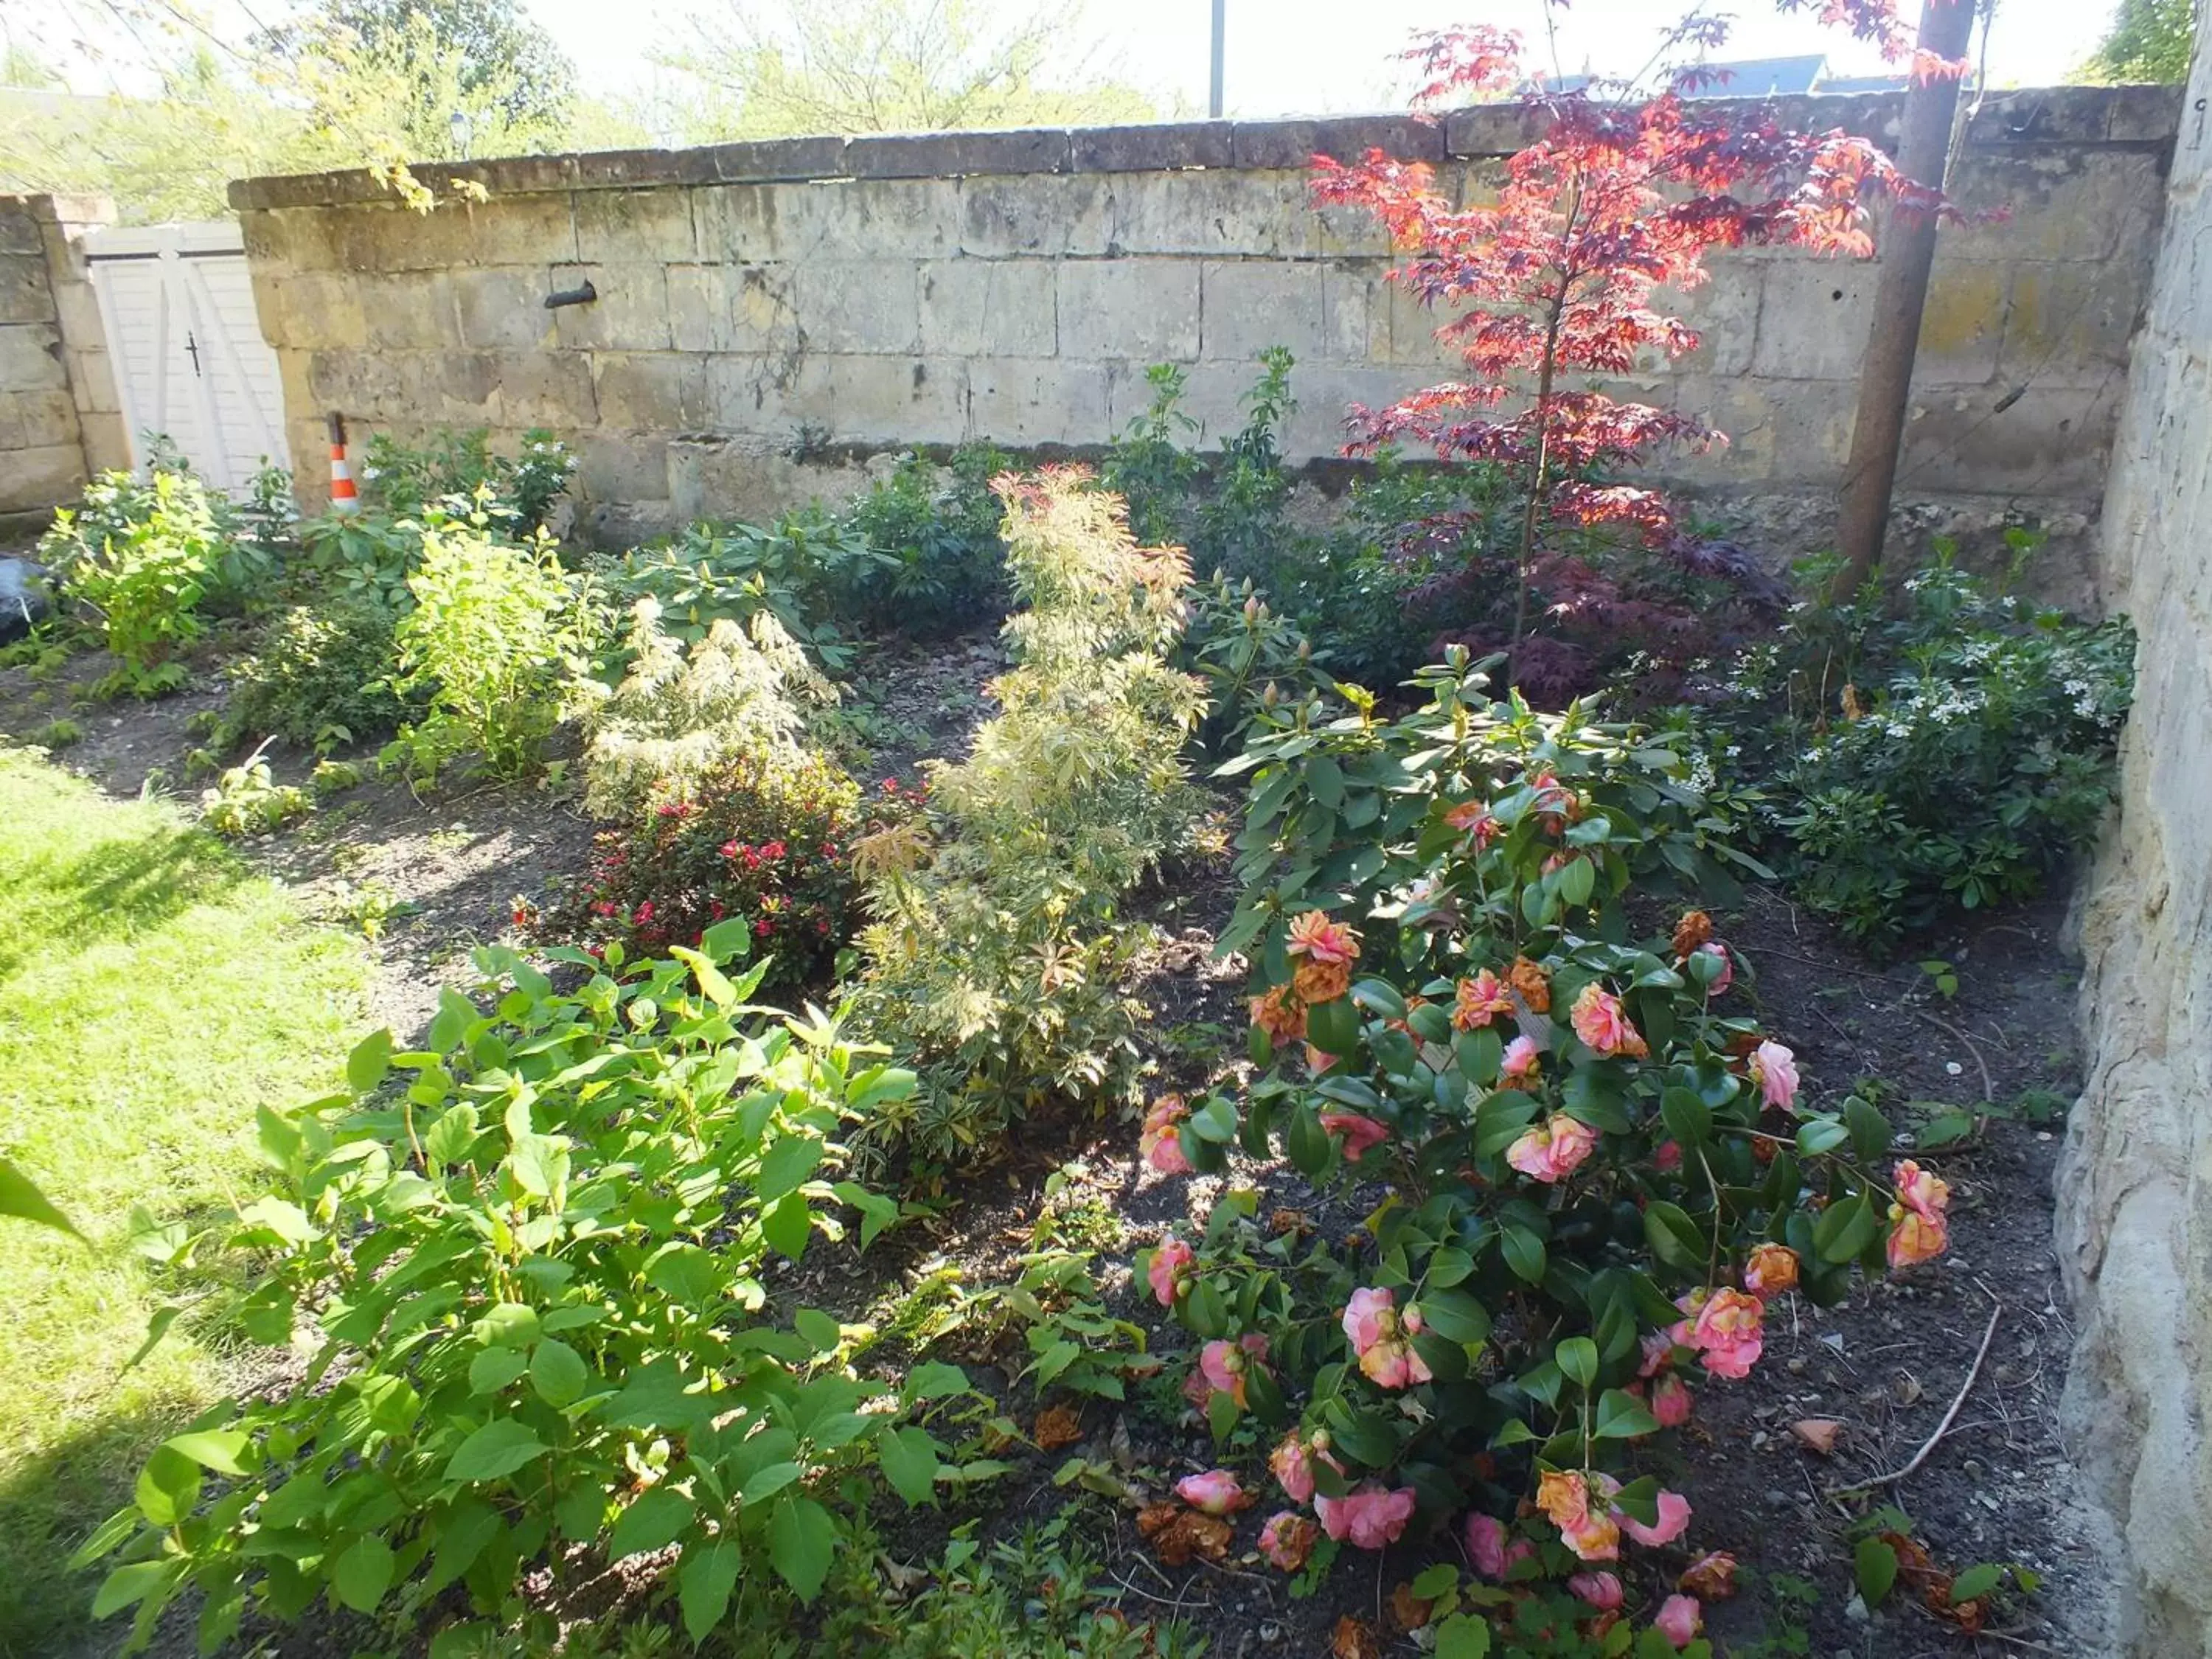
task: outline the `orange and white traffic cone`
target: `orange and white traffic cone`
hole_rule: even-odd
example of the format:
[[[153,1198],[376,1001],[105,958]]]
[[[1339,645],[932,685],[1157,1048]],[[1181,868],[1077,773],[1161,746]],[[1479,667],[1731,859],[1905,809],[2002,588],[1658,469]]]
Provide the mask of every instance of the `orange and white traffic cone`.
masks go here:
[[[347,456],[345,429],[342,415],[334,411],[328,416],[331,472],[330,494],[331,512],[341,516],[351,515],[359,512],[358,491],[351,473]]]

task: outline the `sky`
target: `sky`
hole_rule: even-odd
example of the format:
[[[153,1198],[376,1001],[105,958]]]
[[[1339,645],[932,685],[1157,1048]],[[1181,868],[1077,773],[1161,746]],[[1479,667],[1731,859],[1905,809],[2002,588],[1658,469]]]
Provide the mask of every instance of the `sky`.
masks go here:
[[[1533,42],[1543,39],[1540,0],[1227,0],[1226,100],[1230,115],[1250,117],[1394,107],[1403,104],[1404,73],[1392,60],[1416,29],[1482,21],[1521,28]],[[1203,113],[1206,88],[1211,0],[1088,0],[1083,23],[1100,44],[1093,61],[1151,92],[1167,108]],[[583,70],[586,85],[607,94],[645,90],[656,80],[653,53],[681,43],[695,18],[720,12],[727,0],[522,0]],[[2093,49],[2109,17],[2114,0],[1998,0],[1987,52],[1992,85],[2039,85],[2060,80]],[[70,65],[74,90],[143,90],[132,40],[124,34],[111,0],[0,0],[0,28],[46,44],[91,39],[103,60]],[[1659,30],[1680,15],[1683,0],[1574,0],[1559,13],[1559,59],[1565,72],[1630,73],[1642,65]],[[1738,27],[1725,56],[1750,58],[1826,52],[1838,72],[1881,73],[1879,54],[1804,17],[1781,18],[1759,0],[1737,0]],[[283,0],[138,0],[155,13],[197,8],[219,33],[237,39],[257,15],[266,18],[287,9]],[[1006,0],[1011,9],[1028,15],[1036,0]]]

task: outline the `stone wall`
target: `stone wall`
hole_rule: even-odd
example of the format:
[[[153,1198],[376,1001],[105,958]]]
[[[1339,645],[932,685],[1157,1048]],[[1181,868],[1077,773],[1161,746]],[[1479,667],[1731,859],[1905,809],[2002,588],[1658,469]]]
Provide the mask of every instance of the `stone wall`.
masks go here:
[[[2081,1323],[2067,1413],[2078,1456],[2118,1522],[2131,1558],[2132,1655],[2195,1659],[2212,1653],[2212,14],[2203,17],[2147,325],[2137,343],[2108,496],[2100,579],[2107,607],[2132,615],[2140,635],[2136,707],[2122,752],[2121,810],[2082,906],[2090,1073],[2075,1113],[2061,1176],[2060,1244]]]
[[[1188,365],[1191,409],[1216,434],[1233,425],[1259,350],[1281,343],[1299,358],[1287,449],[1295,459],[1334,453],[1347,404],[1377,404],[1445,376],[1455,364],[1432,337],[1436,320],[1383,283],[1388,250],[1363,215],[1309,207],[1304,165],[1316,149],[1352,155],[1373,143],[1435,163],[1446,190],[1468,196],[1530,132],[1521,112],[1499,106],[1428,122],[1393,118],[791,141],[686,151],[527,158],[417,171],[439,191],[471,179],[489,199],[413,213],[367,173],[250,180],[235,184],[264,332],[281,357],[295,453],[308,454],[325,412],[403,434],[440,424],[488,425],[509,438],[541,423],[577,441],[586,512],[603,538],[629,538],[699,514],[759,514],[852,477],[851,453],[988,438],[1010,447],[1097,447],[1145,407],[1149,363]],[[1947,234],[1926,327],[1903,489],[1988,518],[2024,509],[2079,533],[2094,514],[2157,228],[2177,110],[2172,92],[2136,88],[1993,95],[1970,127],[1957,195],[2012,216]],[[1720,258],[1687,309],[1707,332],[1702,349],[1636,389],[1711,414],[1734,444],[1668,471],[1721,495],[1753,495],[1764,519],[1815,542],[1847,446],[1875,274],[1869,265],[1756,252]],[[1790,118],[1887,137],[1895,127],[1897,97],[1799,100]],[[548,311],[544,297],[590,283],[595,303]]]
[[[94,291],[86,276],[81,243],[84,233],[112,220],[112,209],[106,201],[0,195],[0,535],[18,536],[41,526],[55,507],[76,498],[93,471],[130,465],[127,441]]]

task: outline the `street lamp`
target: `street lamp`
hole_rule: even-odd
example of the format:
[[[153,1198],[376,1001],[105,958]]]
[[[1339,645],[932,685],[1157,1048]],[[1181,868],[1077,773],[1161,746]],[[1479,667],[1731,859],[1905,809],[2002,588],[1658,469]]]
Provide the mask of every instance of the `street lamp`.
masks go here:
[[[472,124],[468,113],[456,107],[449,113],[449,127],[455,159],[467,159],[472,134]]]
[[[1211,118],[1221,118],[1224,110],[1225,10],[1226,0],[1212,0],[1211,70],[1209,110]]]

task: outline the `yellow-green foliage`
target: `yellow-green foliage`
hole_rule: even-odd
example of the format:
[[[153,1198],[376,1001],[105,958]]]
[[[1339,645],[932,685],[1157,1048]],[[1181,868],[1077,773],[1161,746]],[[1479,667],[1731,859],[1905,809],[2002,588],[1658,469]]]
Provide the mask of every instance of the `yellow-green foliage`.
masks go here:
[[[1082,471],[1064,469],[1025,480],[1002,479],[1009,570],[1019,608],[1006,627],[1020,661],[990,688],[1004,712],[981,729],[967,762],[932,767],[933,817],[927,840],[900,831],[896,846],[861,849],[872,876],[866,995],[878,1018],[930,1067],[930,1085],[888,1129],[915,1134],[931,1155],[952,1155],[994,1133],[1006,1115],[1059,1097],[1097,1097],[1128,1076],[1139,1006],[1123,988],[1128,960],[1147,935],[1119,915],[1121,896],[1158,864],[1189,818],[1193,799],[1180,750],[1203,708],[1202,683],[1169,666],[1166,657],[1181,633],[1188,570],[1180,550],[1139,548],[1120,498],[1093,489]]]
[[[686,652],[660,627],[659,602],[647,597],[636,602],[627,643],[632,663],[620,684],[600,698],[588,714],[587,808],[596,816],[611,818],[632,817],[656,791],[680,798],[693,781],[736,756],[797,751],[805,719],[800,704],[834,704],[838,695],[770,611],[756,612],[744,629],[728,619],[720,619]]]

